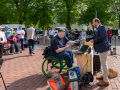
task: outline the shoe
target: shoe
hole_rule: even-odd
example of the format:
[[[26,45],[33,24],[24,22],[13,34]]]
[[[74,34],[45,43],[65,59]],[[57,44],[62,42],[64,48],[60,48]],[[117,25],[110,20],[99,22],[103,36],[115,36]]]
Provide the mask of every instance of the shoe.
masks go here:
[[[13,53],[10,54],[13,55]]]
[[[96,79],[101,80],[103,80],[103,76],[97,76]]]
[[[102,86],[109,86],[109,82],[106,82],[102,80],[103,81],[98,82],[97,85]]]
[[[19,54],[21,52],[15,52]]]
[[[32,51],[33,55],[34,54],[36,53]]]

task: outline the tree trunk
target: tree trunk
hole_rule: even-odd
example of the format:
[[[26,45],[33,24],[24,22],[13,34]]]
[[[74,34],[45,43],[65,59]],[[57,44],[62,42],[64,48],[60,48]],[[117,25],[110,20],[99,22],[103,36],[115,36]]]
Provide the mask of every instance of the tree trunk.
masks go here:
[[[119,15],[119,29],[120,27],[120,13]]]
[[[70,7],[67,0],[66,2],[67,14],[66,27],[67,28],[70,30],[71,30],[71,27],[70,23],[71,19],[70,14],[71,8],[70,10],[71,6]]]
[[[71,30],[70,19],[70,12],[68,8],[67,11],[67,15],[66,28],[69,28],[67,29]]]

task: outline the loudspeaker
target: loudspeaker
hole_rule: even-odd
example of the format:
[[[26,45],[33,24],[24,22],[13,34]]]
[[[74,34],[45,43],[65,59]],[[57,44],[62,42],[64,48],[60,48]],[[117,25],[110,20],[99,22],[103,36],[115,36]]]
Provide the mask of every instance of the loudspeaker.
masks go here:
[[[99,72],[101,68],[101,64],[100,60],[99,55],[98,53],[94,52],[93,57],[93,68],[94,72]]]

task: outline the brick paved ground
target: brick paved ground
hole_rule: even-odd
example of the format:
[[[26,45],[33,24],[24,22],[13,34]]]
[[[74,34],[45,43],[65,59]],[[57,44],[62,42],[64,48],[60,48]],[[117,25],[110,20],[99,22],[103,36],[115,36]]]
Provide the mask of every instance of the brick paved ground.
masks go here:
[[[36,48],[35,53],[33,56],[29,56],[28,51],[28,49],[19,54],[9,55],[5,55],[2,57],[6,59],[5,60],[1,69],[1,71],[3,75],[3,77],[7,86],[8,90],[49,90],[47,83],[48,78],[43,75],[41,67],[42,66],[43,58],[42,53],[43,51],[39,49],[43,49],[44,48],[41,42],[40,46],[39,47],[37,44]],[[100,74],[99,73],[95,75],[94,76],[94,81],[95,85],[93,86],[94,87],[88,88],[84,86],[83,85],[82,90],[120,90],[120,57],[120,53],[119,46],[117,43],[117,49],[118,47],[117,54],[119,55],[112,56],[108,55],[108,64],[109,68],[111,68],[115,70],[119,73],[117,78],[110,78],[110,85],[106,87],[105,86],[103,87],[97,86],[96,83],[100,80],[96,80],[95,76]],[[65,70],[61,74],[65,82],[68,83],[68,77]],[[5,90],[2,81],[0,77],[0,90]],[[75,62],[77,62],[75,57],[74,56]],[[38,48],[41,46],[43,48]],[[77,63],[73,64],[76,65],[77,65]]]

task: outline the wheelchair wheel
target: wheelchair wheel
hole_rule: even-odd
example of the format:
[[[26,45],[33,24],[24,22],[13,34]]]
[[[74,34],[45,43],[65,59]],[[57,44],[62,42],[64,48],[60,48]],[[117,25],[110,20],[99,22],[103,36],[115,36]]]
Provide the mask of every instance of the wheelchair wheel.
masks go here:
[[[62,69],[67,70],[69,67],[68,68],[69,64],[69,63],[67,59],[65,58],[64,57],[61,61],[62,67]],[[68,65],[68,66],[67,67],[67,65]]]
[[[52,56],[49,57],[45,60],[44,61],[42,65],[42,71],[44,75],[50,78],[58,73],[60,73],[62,69],[62,65],[59,58]]]

